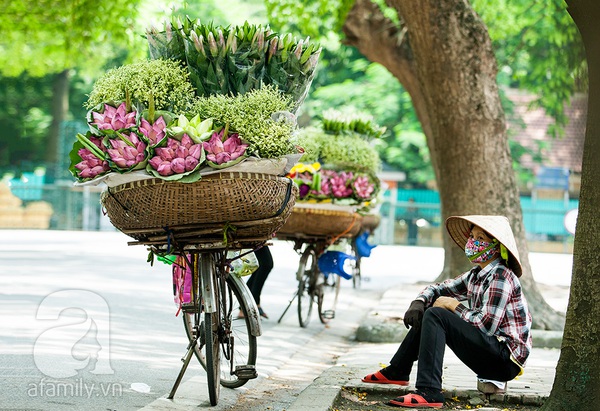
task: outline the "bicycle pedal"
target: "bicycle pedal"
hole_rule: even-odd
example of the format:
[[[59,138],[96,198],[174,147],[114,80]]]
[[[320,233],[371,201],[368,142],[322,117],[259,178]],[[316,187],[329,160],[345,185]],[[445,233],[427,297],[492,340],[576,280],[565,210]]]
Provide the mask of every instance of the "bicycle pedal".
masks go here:
[[[334,319],[335,317],[335,310],[325,310],[324,312],[323,310],[322,316],[326,319]]]
[[[258,374],[256,370],[254,365],[239,365],[241,366],[236,366],[234,373],[239,379],[250,380],[248,379],[253,379],[258,377]]]

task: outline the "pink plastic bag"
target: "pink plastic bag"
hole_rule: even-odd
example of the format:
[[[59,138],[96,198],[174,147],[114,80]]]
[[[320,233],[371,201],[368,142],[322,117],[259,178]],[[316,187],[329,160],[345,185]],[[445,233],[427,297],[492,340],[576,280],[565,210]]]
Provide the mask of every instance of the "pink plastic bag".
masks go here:
[[[192,270],[188,263],[187,259],[183,256],[178,256],[173,266],[173,277],[174,297],[174,301],[178,308],[176,315],[178,315],[183,304],[187,304],[192,303]]]

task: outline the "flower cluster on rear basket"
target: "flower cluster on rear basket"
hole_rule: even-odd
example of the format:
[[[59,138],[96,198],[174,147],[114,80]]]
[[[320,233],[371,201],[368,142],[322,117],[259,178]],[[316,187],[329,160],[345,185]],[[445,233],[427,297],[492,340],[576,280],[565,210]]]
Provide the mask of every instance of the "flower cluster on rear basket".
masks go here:
[[[301,201],[316,202],[331,202],[341,204],[359,204],[366,210],[370,209],[380,190],[380,182],[376,175],[382,165],[372,140],[382,135],[385,130],[375,125],[370,117],[360,113],[343,114],[337,111],[324,112],[320,127],[302,128],[297,135],[297,144],[303,147],[305,151],[300,163],[293,167],[288,176],[294,179],[300,188],[299,197]]]

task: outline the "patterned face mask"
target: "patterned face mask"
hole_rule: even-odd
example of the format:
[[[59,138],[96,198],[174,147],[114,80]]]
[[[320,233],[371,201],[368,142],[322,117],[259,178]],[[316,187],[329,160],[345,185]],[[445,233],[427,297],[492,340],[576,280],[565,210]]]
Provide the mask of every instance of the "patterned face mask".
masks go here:
[[[498,241],[495,238],[492,242],[488,242],[476,240],[470,236],[465,246],[465,253],[469,260],[474,263],[483,263],[488,261],[492,259],[499,253],[500,249]]]

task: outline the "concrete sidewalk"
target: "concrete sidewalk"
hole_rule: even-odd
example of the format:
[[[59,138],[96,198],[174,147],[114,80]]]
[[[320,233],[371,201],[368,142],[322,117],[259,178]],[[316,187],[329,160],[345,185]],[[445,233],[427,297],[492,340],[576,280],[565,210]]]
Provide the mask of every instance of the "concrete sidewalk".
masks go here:
[[[399,316],[423,287],[423,283],[394,287],[383,294],[378,308],[370,312],[362,322],[356,333],[357,339],[346,354],[340,357],[336,365],[328,369],[307,388],[301,394],[287,411],[329,410],[333,406],[343,390],[347,392],[364,392],[392,399],[414,389],[414,380],[416,376],[416,366],[411,376],[411,385],[407,387],[362,383],[361,378],[386,366],[396,351],[406,331]],[[478,391],[476,375],[459,360],[450,349],[446,350],[444,363],[443,386],[447,402],[455,397],[466,399],[472,408],[487,406],[487,410],[503,409],[505,404],[541,405],[550,393],[560,352],[559,348],[562,334],[557,332],[534,330],[534,347],[522,375],[509,383],[505,394],[487,396]],[[561,305],[568,296],[568,289],[562,289],[558,296],[554,290],[554,296]],[[392,342],[392,335],[397,340]]]

